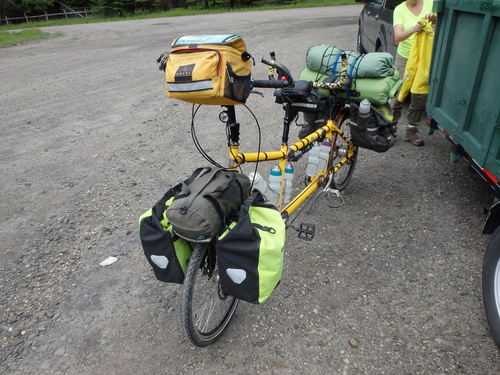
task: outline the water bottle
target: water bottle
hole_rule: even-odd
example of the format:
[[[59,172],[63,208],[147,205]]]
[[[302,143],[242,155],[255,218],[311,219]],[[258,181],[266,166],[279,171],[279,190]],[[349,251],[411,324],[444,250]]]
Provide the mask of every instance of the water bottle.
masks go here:
[[[284,178],[285,182],[285,186],[284,199],[283,204],[285,205],[289,203],[293,188],[293,181],[294,171],[293,166],[289,163],[287,163],[285,170]]]
[[[330,138],[326,138],[321,144],[319,148],[320,149],[319,154],[319,159],[317,171],[325,171],[326,169],[329,157],[330,150],[332,145]]]
[[[359,108],[357,121],[357,125],[360,130],[364,130],[369,127],[370,113],[370,109],[371,105],[369,101],[367,99],[363,99],[360,104]]]
[[[318,169],[319,159],[320,147],[318,143],[314,142],[311,149],[309,153],[308,159],[306,167],[306,175],[309,177],[314,177],[316,174]]]
[[[267,182],[264,177],[263,177],[257,172],[250,172],[249,177],[250,181],[253,181],[253,189],[258,190],[265,198],[266,199],[273,204],[276,204],[273,202],[276,202],[279,196],[273,191],[269,188],[269,184]]]
[[[274,192],[276,195],[276,199],[274,202],[270,200],[269,200],[271,204],[277,205],[279,202],[279,197],[281,185],[281,180],[282,172],[278,165],[274,165],[270,171],[269,178],[269,186],[270,190]]]

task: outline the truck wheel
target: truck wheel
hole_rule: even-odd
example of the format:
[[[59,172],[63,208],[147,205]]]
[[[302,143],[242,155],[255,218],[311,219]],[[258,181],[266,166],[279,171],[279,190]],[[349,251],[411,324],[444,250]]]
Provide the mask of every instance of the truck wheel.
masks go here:
[[[482,278],[483,298],[487,320],[489,325],[491,334],[496,344],[500,349],[500,226],[495,230],[487,247],[484,258]]]

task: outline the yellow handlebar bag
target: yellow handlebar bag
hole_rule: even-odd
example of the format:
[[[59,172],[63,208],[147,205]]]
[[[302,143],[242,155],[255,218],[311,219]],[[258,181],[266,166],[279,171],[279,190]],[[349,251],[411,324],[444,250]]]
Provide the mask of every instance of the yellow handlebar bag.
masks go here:
[[[239,35],[194,35],[180,37],[173,42],[171,51],[168,55],[165,72],[166,76],[166,86],[165,91],[166,95],[172,98],[198,104],[221,105],[233,105],[245,103],[251,89],[251,74],[252,66],[251,55],[247,52],[245,43]]]

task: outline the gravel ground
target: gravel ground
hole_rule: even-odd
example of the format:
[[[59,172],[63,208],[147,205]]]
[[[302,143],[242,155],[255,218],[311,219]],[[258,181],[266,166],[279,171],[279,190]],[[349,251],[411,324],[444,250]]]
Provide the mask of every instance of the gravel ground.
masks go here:
[[[192,374],[202,372],[214,374],[500,374],[499,353],[490,338],[482,306],[480,274],[483,253],[489,237],[479,234],[484,217],[482,208],[493,199],[487,188],[464,163],[448,164],[449,145],[442,137],[423,135],[427,146],[418,149],[400,140],[384,155],[362,150],[350,187],[344,192],[345,205],[335,210],[328,208],[321,197],[311,212],[305,212],[299,220],[316,224],[317,232],[314,242],[299,241],[291,231],[287,238],[286,263],[282,283],[273,296],[261,306],[241,303],[228,330],[218,342],[202,350],[188,343],[180,326],[180,286],[162,284],[155,280],[142,254],[137,231],[137,217],[161,197],[164,191],[204,162],[192,144],[189,132],[189,105],[163,97],[163,78],[154,61],[178,35],[204,33],[240,33],[254,56],[266,56],[272,49],[296,76],[304,66],[305,51],[313,44],[327,43],[354,50],[360,6],[350,6],[196,16],[45,28],[65,33],[62,37],[0,49],[0,161],[0,264],[0,374]],[[268,90],[263,98],[253,95],[248,103],[261,121],[266,149],[278,146],[282,113]],[[217,121],[217,108],[204,108],[197,120],[198,135],[207,151],[219,160],[224,160],[223,126]],[[246,150],[256,146],[256,130],[250,114],[241,108],[242,137]],[[111,255],[119,260],[106,268],[98,264]],[[258,63],[253,76],[265,78],[266,68]],[[302,178],[298,172],[295,188]]]

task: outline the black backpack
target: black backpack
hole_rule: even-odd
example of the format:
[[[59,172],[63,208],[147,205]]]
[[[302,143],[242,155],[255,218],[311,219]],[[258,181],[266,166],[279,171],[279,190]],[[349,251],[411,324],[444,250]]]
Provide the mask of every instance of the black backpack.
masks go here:
[[[222,231],[229,216],[236,213],[244,201],[248,198],[251,184],[247,176],[232,170],[214,167],[197,168],[190,177],[182,183],[182,188],[166,211],[167,218],[172,225],[175,234],[191,242],[208,242],[215,237]]]

